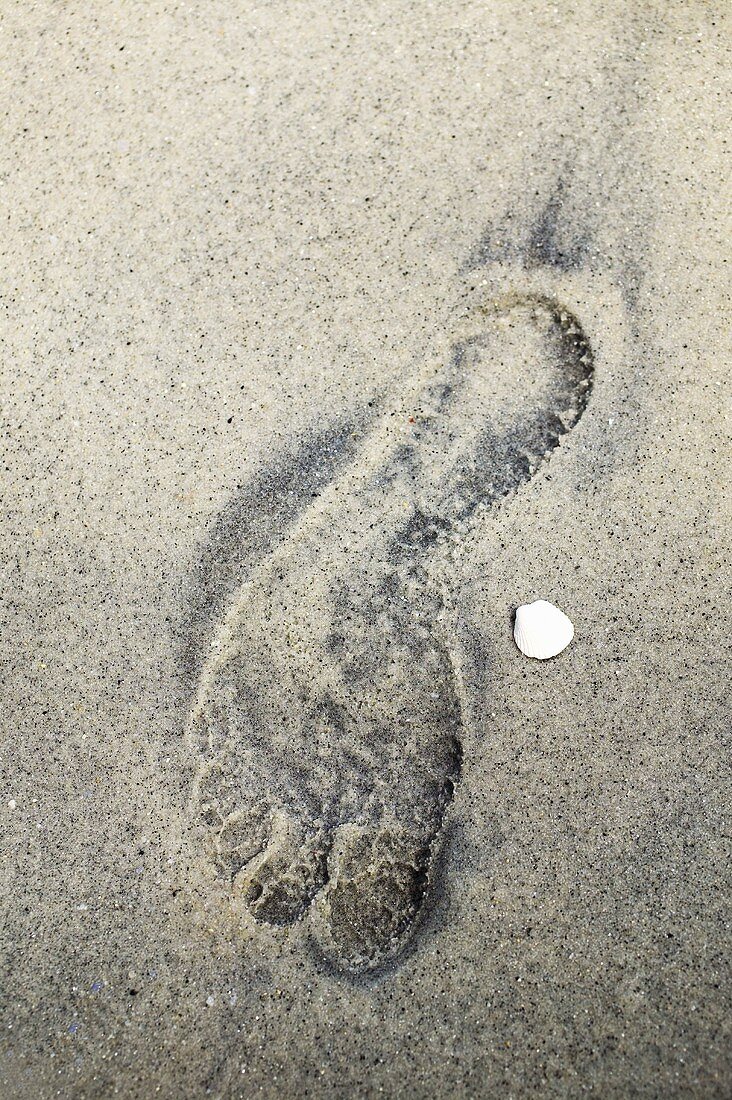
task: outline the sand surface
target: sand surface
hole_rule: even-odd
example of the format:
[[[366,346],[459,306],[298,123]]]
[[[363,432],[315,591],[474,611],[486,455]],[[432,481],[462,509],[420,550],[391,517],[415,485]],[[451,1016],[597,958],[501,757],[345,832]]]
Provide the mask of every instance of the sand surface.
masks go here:
[[[729,766],[731,613],[729,173],[730,25],[723,3],[423,3],[113,4],[5,4],[0,14],[3,500],[0,1087],[3,1097],[730,1097]],[[210,640],[219,638],[248,666],[260,696],[281,708],[278,742],[227,745],[229,776],[245,761],[255,786],[300,822],[305,799],[333,789],[327,821],[372,827],[373,790],[401,848],[406,805],[419,804],[430,846],[422,890],[391,952],[372,936],[377,965],[355,966],[326,905],[334,879],[288,924],[264,923],[214,864],[211,825],[201,818],[201,748],[189,734],[197,701],[222,698]],[[440,588],[419,650],[373,612],[396,530],[410,415],[420,428],[422,383],[448,364],[493,359],[484,389],[451,403],[447,429],[414,476],[424,510],[442,508],[448,445],[471,447],[483,423],[514,449],[479,452],[510,473],[443,535],[415,598],[420,611]],[[396,725],[366,760],[354,725],[313,734],[294,700],[303,683],[320,684],[337,649],[329,601],[337,581],[347,593],[342,652],[378,655],[363,710],[396,706],[381,677],[386,666],[421,713],[427,672],[459,700],[460,763],[446,751],[447,709],[410,740]],[[532,343],[474,325],[508,300],[553,303],[575,318],[592,352],[592,394],[547,458],[514,475],[544,366]],[[576,639],[556,660],[526,660],[511,640],[514,608],[541,596],[571,615]],[[296,752],[303,783],[281,786],[286,753]],[[377,873],[356,906],[356,934],[381,880]],[[433,774],[450,785],[439,805],[424,785]],[[221,623],[238,606],[227,641]]]

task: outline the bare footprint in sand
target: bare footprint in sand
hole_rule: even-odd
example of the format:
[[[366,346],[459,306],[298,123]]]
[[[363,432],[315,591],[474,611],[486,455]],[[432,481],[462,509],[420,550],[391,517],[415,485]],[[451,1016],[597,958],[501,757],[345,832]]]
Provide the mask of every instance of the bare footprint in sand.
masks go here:
[[[385,412],[360,448],[326,485],[318,482],[307,506],[287,516],[288,536],[251,554],[256,561],[208,636],[189,726],[202,762],[196,785],[196,807],[209,828],[217,869],[259,922],[286,927],[307,915],[319,948],[339,967],[352,973],[375,968],[399,951],[409,937],[428,891],[446,809],[454,794],[462,763],[463,724],[460,683],[443,629],[443,601],[433,566],[442,566],[478,508],[493,506],[530,477],[582,415],[590,392],[593,367],[591,348],[576,318],[548,297],[516,294],[467,315],[445,363],[425,370],[407,399]]]

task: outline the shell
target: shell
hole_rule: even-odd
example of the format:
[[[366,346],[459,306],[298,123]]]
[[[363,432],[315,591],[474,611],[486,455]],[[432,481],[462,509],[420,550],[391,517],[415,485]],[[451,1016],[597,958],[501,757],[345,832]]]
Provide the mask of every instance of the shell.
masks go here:
[[[573,639],[574,629],[572,622],[559,608],[544,600],[538,600],[530,604],[519,606],[516,611],[514,630],[515,643],[524,655],[542,660],[556,656],[566,648]]]

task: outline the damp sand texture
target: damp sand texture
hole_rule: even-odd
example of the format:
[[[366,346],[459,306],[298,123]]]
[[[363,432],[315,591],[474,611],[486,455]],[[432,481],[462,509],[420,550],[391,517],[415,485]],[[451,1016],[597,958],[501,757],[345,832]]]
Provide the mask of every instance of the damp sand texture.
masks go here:
[[[15,1098],[180,1097],[727,1097],[732,1089],[729,1050],[729,631],[723,617],[732,583],[729,491],[729,282],[721,180],[728,178],[729,16],[702,3],[535,5],[310,4],[114,7],[103,0],[91,10],[9,4],[2,13],[2,400],[4,447],[0,960],[0,1094]],[[549,661],[526,660],[512,641],[514,609],[543,597],[575,623],[573,644]]]

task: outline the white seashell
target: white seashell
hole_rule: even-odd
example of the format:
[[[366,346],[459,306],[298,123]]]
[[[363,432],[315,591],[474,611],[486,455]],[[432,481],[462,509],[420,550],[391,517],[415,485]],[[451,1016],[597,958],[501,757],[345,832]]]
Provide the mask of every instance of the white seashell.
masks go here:
[[[538,600],[532,603],[518,607],[515,615],[514,638],[518,647],[524,655],[542,660],[556,656],[568,646],[574,635],[574,628],[570,619],[559,609],[545,600]]]

